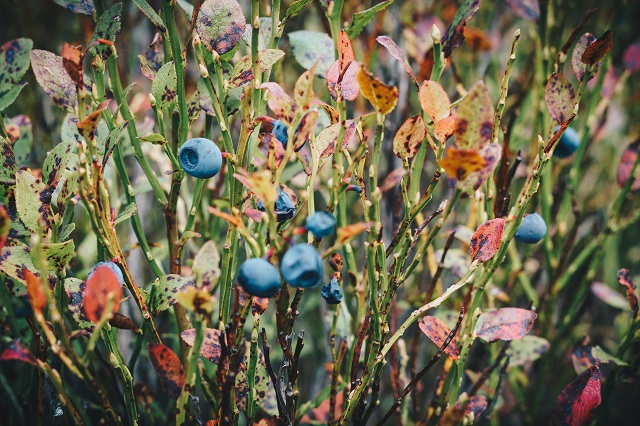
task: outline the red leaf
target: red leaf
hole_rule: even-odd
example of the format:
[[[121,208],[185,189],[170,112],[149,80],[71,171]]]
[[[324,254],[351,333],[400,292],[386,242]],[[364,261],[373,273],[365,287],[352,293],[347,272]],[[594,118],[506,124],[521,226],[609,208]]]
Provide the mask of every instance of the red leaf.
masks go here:
[[[339,34],[338,41],[338,53],[339,71],[340,77],[343,77],[345,73],[351,64],[355,59],[354,50],[353,52],[352,44],[347,34],[344,30],[341,30]]]
[[[613,36],[611,31],[607,30],[603,35],[592,43],[588,45],[581,57],[582,62],[589,65],[593,65],[602,60],[610,50],[612,46],[612,38]]]
[[[341,77],[339,69],[340,65],[339,61],[335,61],[326,73],[327,89],[334,100],[337,100],[339,90],[341,99],[351,101],[355,100],[360,92],[360,87],[356,79],[359,69],[359,65],[355,62],[350,63],[342,76]]]
[[[27,291],[32,308],[35,312],[41,314],[47,303],[46,296],[42,288],[42,282],[39,277],[38,277],[26,268],[22,270],[26,281]]]
[[[600,371],[597,366],[592,366],[564,387],[557,400],[555,408],[552,417],[552,423],[555,425],[562,425],[577,426],[587,424],[591,418],[592,412],[601,404],[601,390]]]
[[[112,313],[118,310],[122,296],[122,288],[117,275],[109,266],[103,265],[98,265],[92,272],[86,281],[83,299],[84,299],[84,308],[88,319],[94,323],[98,323],[104,314],[107,305],[109,294],[112,293],[114,298]]]
[[[636,287],[632,281],[629,274],[628,270],[623,268],[619,270],[617,274],[618,280],[620,284],[626,287],[626,296],[630,306],[633,312],[635,318],[638,314],[639,309],[637,296],[634,291]]]
[[[438,318],[431,316],[425,316],[419,323],[419,328],[436,346],[441,347],[451,332],[451,329],[447,326],[445,322]],[[453,341],[443,350],[446,354],[456,360],[459,358],[459,350],[455,341]]]
[[[623,58],[624,68],[631,72],[635,72],[640,70],[640,39],[627,47],[624,52]]]
[[[482,313],[478,319],[474,332],[475,335],[488,342],[494,342],[498,340],[502,340],[509,341],[519,339],[526,335],[530,330],[537,315],[534,311],[518,308],[502,308],[495,310]]]
[[[11,360],[15,360],[19,361],[36,366],[37,366],[37,361],[35,357],[20,341],[20,339],[13,339],[5,349],[0,356],[0,360],[6,361]]]
[[[395,59],[401,63],[407,72],[412,78],[416,84],[418,84],[417,80],[405,55],[400,48],[392,39],[387,36],[379,36],[375,39],[387,49],[390,55]]]
[[[504,219],[500,218],[496,218],[486,222],[479,226],[473,235],[470,244],[470,251],[472,256],[472,260],[477,260],[480,262],[485,262],[493,257],[499,249],[504,228]]]
[[[162,344],[150,342],[147,346],[150,359],[154,369],[159,377],[162,389],[172,398],[177,399],[180,394],[185,382],[183,367],[179,358],[170,348]]]
[[[221,348],[219,340],[222,331],[212,328],[206,328],[203,341],[199,353],[213,363],[218,363],[221,353]],[[195,344],[196,334],[196,328],[185,329],[181,334],[181,338],[191,347]]]

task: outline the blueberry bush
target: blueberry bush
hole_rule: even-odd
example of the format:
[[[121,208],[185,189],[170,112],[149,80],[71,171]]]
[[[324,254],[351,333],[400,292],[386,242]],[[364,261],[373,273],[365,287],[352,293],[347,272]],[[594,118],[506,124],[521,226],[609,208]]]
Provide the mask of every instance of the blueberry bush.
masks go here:
[[[0,3],[0,401],[2,424],[197,424],[201,425],[386,424],[411,425],[633,423],[640,391],[640,320],[634,278],[640,276],[640,124],[640,56],[639,5],[631,1],[505,0],[384,1],[320,0],[25,0]]]

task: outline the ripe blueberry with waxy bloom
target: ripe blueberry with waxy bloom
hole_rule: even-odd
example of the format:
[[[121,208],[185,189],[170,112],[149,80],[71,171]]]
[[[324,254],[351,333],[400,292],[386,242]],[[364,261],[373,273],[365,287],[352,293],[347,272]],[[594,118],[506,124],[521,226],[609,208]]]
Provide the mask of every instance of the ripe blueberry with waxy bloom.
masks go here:
[[[181,166],[186,173],[197,178],[205,179],[213,177],[220,171],[222,164],[222,158],[221,151],[213,141],[205,138],[194,138],[185,142],[182,146],[179,153],[179,161]]]
[[[315,237],[321,238],[330,235],[334,231],[336,224],[336,220],[333,215],[324,211],[320,211],[322,212],[317,212],[307,217],[306,222],[306,227]]]
[[[580,144],[580,139],[577,132],[572,128],[568,127],[564,132],[558,141],[553,153],[554,156],[560,158],[565,158],[571,156],[578,148]],[[553,132],[557,132],[561,127],[557,125]]]
[[[286,282],[293,287],[302,288],[309,288],[314,287],[319,284],[323,276],[323,268],[321,256],[315,248],[307,244],[302,243],[291,246],[285,254],[282,259],[280,267],[281,273]]]
[[[237,278],[238,284],[248,293],[254,296],[263,297],[272,297],[279,291],[281,282],[280,275],[276,267],[271,264],[266,260],[261,258],[251,258],[242,263],[238,271]]]
[[[528,244],[534,244],[540,241],[545,236],[547,229],[544,219],[537,213],[533,213],[525,216],[517,230],[515,236],[516,241]]]

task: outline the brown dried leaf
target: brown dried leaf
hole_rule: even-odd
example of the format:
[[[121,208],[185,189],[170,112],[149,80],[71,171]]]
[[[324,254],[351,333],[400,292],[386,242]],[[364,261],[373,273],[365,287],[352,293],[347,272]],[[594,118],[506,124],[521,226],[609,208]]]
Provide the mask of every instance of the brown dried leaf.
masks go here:
[[[434,127],[434,135],[436,139],[443,143],[452,135],[454,134],[456,125],[456,117],[452,115],[437,122]]]
[[[83,59],[84,53],[81,45],[72,45],[65,42],[63,45],[62,51],[63,65],[70,77],[75,82],[77,86],[83,86]]]
[[[629,270],[623,268],[618,271],[617,275],[619,283],[625,287],[626,287],[626,296],[630,306],[634,314],[634,318],[638,316],[639,309],[638,302],[638,298],[634,291],[636,287],[630,277]]]
[[[582,62],[588,65],[594,65],[599,62],[604,58],[611,48],[612,44],[612,40],[613,36],[611,31],[607,30],[602,36],[592,43],[588,45],[581,57]]]
[[[348,68],[355,59],[355,57],[351,41],[347,34],[344,30],[340,30],[338,38],[338,53],[339,73],[339,80],[343,77]]]
[[[451,330],[444,321],[433,316],[425,316],[419,323],[419,328],[438,348],[441,347],[451,332]],[[444,350],[446,354],[456,360],[459,358],[459,350],[454,338]]]

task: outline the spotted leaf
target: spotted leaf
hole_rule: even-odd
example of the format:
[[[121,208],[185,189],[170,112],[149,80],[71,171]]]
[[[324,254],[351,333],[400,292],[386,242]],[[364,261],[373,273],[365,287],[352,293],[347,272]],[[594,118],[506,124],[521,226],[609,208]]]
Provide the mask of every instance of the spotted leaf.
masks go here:
[[[37,360],[33,354],[20,342],[20,339],[12,339],[0,355],[0,360],[5,361],[14,360],[26,363],[32,365],[37,366]]]
[[[639,309],[638,304],[638,298],[634,291],[636,287],[632,281],[628,270],[623,268],[618,271],[617,275],[619,283],[626,288],[626,296],[635,318],[636,316],[637,318]]]
[[[575,105],[575,97],[573,89],[571,85],[563,75],[554,72],[548,80],[545,89],[545,101],[548,110],[551,115],[557,122],[561,124],[565,122],[573,112]]]
[[[478,319],[474,331],[474,335],[487,342],[494,342],[498,340],[509,341],[519,339],[526,335],[530,330],[534,321],[537,317],[536,313],[530,310],[518,308],[501,308],[499,309],[482,313]]]
[[[204,243],[194,258],[192,268],[197,277],[197,287],[205,287],[209,289],[213,289],[219,278],[221,273],[220,266],[220,256],[216,245],[214,241],[210,240]]]
[[[261,88],[267,90],[267,104],[272,112],[276,115],[276,117],[286,124],[290,124],[292,121],[295,114],[296,108],[294,101],[277,83],[268,82],[262,84]]]
[[[27,170],[19,170],[16,175],[16,209],[21,220],[29,231],[33,233],[45,232],[50,228],[52,215],[50,205],[53,189],[49,188],[46,184],[32,174]]]
[[[105,60],[111,56],[112,52],[110,46],[98,42],[98,40],[106,40],[112,43],[114,42],[121,29],[121,19],[122,3],[115,3],[98,18],[93,34],[89,43],[89,50],[94,52]]]
[[[496,143],[486,144],[486,145],[480,149],[478,153],[482,158],[484,162],[483,166],[478,170],[470,173],[462,182],[458,182],[458,188],[465,194],[472,194],[486,182],[492,175],[502,155],[502,148],[500,144]]]
[[[153,80],[151,88],[151,93],[155,99],[158,109],[163,110],[168,109],[173,105],[176,100],[177,94],[177,79],[175,67],[172,60],[161,67]]]
[[[442,346],[451,332],[451,330],[445,322],[440,319],[433,316],[425,316],[419,323],[419,328],[438,348]],[[446,354],[456,360],[459,358],[459,350],[454,338],[444,350]]]
[[[328,70],[335,60],[335,54],[333,41],[328,34],[321,32],[303,30],[292,32],[288,35],[293,54],[297,62],[304,68],[308,70],[317,63],[315,70],[317,76],[324,78]]]
[[[262,351],[258,348],[258,356],[256,365],[255,382],[254,390],[255,392],[254,402],[260,404],[267,396],[269,392],[273,392],[273,387],[271,386],[270,377],[266,368],[265,360]],[[249,362],[249,357],[245,356],[243,360],[240,364],[240,368],[236,377],[234,392],[236,405],[240,410],[246,411],[247,407],[247,397],[249,389],[247,378],[247,366]],[[249,345],[247,342],[247,348],[244,353],[249,355],[250,351]]]
[[[335,61],[329,69],[326,76],[327,88],[330,94],[334,100],[338,100],[338,96],[342,99],[350,101],[355,100],[360,92],[360,88],[357,79],[357,77],[359,66],[356,62],[351,62],[340,80],[339,66],[340,67],[339,61]]]
[[[84,298],[83,298],[85,286],[85,282],[79,279],[72,277],[67,277],[64,282],[64,289],[69,299],[68,308],[80,328],[86,330],[93,330],[94,324],[87,318],[84,307]]]
[[[478,149],[484,146],[484,144],[490,140],[493,126],[493,109],[488,89],[483,81],[477,81],[461,101],[457,110],[454,134],[457,147],[465,149],[473,148]]]
[[[514,340],[509,346],[506,353],[509,358],[509,367],[521,366],[536,360],[546,353],[550,347],[550,343],[542,337],[527,335],[518,340]]]
[[[156,33],[151,43],[143,53],[142,55],[137,55],[140,61],[141,73],[151,80],[153,80],[157,72],[161,67],[164,62],[164,52],[162,44],[162,39],[159,33]]]
[[[239,87],[249,82],[254,78],[253,70],[252,55],[247,55],[243,57],[236,63],[229,79],[229,88],[233,89],[234,88]],[[274,49],[268,49],[259,52],[260,71],[263,72],[270,68],[285,55],[282,50]]]
[[[607,30],[603,35],[592,43],[587,46],[583,53],[581,57],[582,62],[588,65],[594,65],[602,60],[610,50],[612,46],[612,42],[613,36],[611,31]]]
[[[297,132],[295,136],[295,142],[294,149],[296,152],[300,150],[305,143],[314,133],[316,125],[318,118],[318,111],[310,111],[303,117],[299,125]]]
[[[452,22],[447,31],[442,37],[441,42],[443,46],[443,51],[445,58],[449,57],[454,49],[460,45],[464,40],[464,31],[467,23],[479,9],[480,5],[480,0],[465,0],[461,6],[458,9],[454,17]]]
[[[481,170],[485,163],[483,158],[477,150],[473,149],[463,149],[447,148],[447,156],[440,161],[440,165],[450,177],[458,180],[459,181],[463,181],[472,173]]]
[[[181,361],[175,353],[168,347],[162,344],[150,342],[147,346],[149,357],[153,367],[159,377],[161,387],[171,398],[176,399],[180,396],[181,390],[185,383],[183,368]]]
[[[7,186],[13,186],[16,181],[16,174],[17,168],[15,156],[13,152],[12,145],[8,140],[0,136],[0,185]]]
[[[104,315],[111,315],[119,309],[120,301],[122,297],[122,286],[116,273],[107,265],[98,265],[90,274],[86,281],[83,296],[84,304],[84,308],[87,318],[97,324]],[[109,297],[113,297],[113,301],[111,311],[107,312]]]
[[[36,49],[30,52],[31,64],[34,73],[39,84],[57,106],[70,112],[74,111],[77,105],[76,84],[70,76],[64,67],[62,57],[56,55],[50,52]]]
[[[93,0],[54,0],[55,3],[67,9],[74,13],[86,15],[91,16],[95,8]]]
[[[582,56],[586,48],[597,39],[590,33],[586,33],[581,36],[579,40],[577,41],[572,54],[571,61],[572,68],[575,75],[578,81],[582,81],[586,75],[587,65],[582,62]],[[590,79],[594,77],[596,73],[595,72],[590,74]]]
[[[272,19],[269,17],[261,17],[260,22],[258,36],[258,50],[261,51],[269,48],[269,45],[272,33]],[[242,36],[243,40],[251,50],[252,42],[252,32],[253,28],[249,23],[245,27],[245,31]]]
[[[20,245],[16,246],[6,246],[0,249],[0,271],[21,285],[13,285],[13,282],[7,282],[10,292],[16,296],[21,296],[26,295],[26,279],[24,273],[25,268],[31,271],[34,275],[39,276],[38,270],[35,266],[31,257],[30,248],[25,245]]]
[[[316,136],[314,148],[319,156],[319,158],[326,158],[332,155],[335,149],[335,144],[339,136],[341,125],[339,122],[331,125],[324,129]],[[348,146],[350,141],[354,136],[356,132],[356,128],[355,121],[351,120],[347,120],[345,123],[346,128],[344,133],[343,146]]]
[[[411,158],[416,155],[424,140],[426,133],[426,127],[421,115],[418,114],[406,120],[400,127],[396,133],[393,140],[393,150],[394,154],[406,162]]]
[[[7,42],[0,46],[0,98],[13,88],[20,84],[23,77],[29,67],[29,57],[33,44],[32,40],[25,38],[19,38]]]
[[[301,115],[308,111],[312,103],[314,96],[313,84],[314,74],[317,64],[314,64],[311,68],[300,75],[295,84],[294,89],[294,100],[296,107],[297,114]]]
[[[591,366],[567,385],[563,389],[558,397],[555,408],[552,415],[552,425],[565,425],[574,426],[585,425],[590,421],[593,411],[601,404],[601,388],[600,371],[597,366]]]
[[[200,350],[200,355],[201,355],[213,363],[218,363],[221,353],[220,339],[221,331],[213,328],[205,328],[204,336]],[[196,328],[189,328],[180,333],[181,339],[191,347],[194,346],[196,338]]]
[[[156,280],[154,284],[155,288],[151,298],[148,303],[149,308],[153,315],[156,315],[174,305],[177,301],[177,294],[182,291],[190,287],[195,287],[194,283],[191,279],[174,274],[168,274],[170,275],[165,275]]]
[[[472,260],[477,260],[480,262],[485,262],[493,257],[499,249],[504,229],[504,219],[500,218],[496,218],[488,221],[479,226],[471,238],[470,247],[470,251],[472,256]]]
[[[195,30],[201,39],[204,46],[210,51],[214,51],[221,55],[230,51],[237,45],[245,31],[246,21],[242,8],[238,2],[234,0],[205,0],[202,5],[196,19]]]
[[[396,107],[398,100],[398,87],[387,85],[378,79],[361,66],[357,75],[357,81],[360,87],[362,95],[369,101],[376,111],[378,113],[384,115],[388,114]]]

